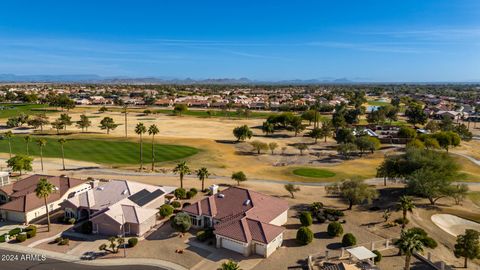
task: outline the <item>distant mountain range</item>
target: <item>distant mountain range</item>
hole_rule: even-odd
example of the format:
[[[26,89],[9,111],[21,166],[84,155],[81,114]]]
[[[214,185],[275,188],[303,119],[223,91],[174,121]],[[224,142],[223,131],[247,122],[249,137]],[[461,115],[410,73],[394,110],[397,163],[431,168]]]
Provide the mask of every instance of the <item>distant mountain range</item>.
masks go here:
[[[220,85],[261,84],[294,85],[330,84],[343,84],[366,83],[383,83],[367,78],[353,78],[355,79],[326,77],[318,79],[312,79],[304,80],[300,79],[286,80],[252,80],[248,78],[241,78],[237,79],[233,78],[203,79],[195,79],[189,78],[181,79],[170,77],[139,77],[117,76],[101,76],[94,74],[81,74],[59,75],[26,75],[4,74],[0,74],[0,83],[81,83],[104,84],[136,84],[140,85],[151,84],[216,84]],[[479,79],[465,82],[431,82],[436,84],[445,83],[470,83],[479,84]],[[413,83],[430,83],[428,82],[410,82]],[[384,82],[387,83],[395,83],[393,82]]]
[[[26,75],[4,74],[0,74],[0,83],[88,83],[111,84],[294,84],[298,85],[303,84],[341,83],[351,83],[356,82],[345,78],[327,78],[321,79],[299,80],[301,79],[290,80],[272,81],[252,80],[248,78],[241,78],[237,79],[233,78],[203,79],[194,79],[190,78],[180,79],[168,77],[138,77],[116,76],[101,76],[94,74],[81,74],[59,75]]]

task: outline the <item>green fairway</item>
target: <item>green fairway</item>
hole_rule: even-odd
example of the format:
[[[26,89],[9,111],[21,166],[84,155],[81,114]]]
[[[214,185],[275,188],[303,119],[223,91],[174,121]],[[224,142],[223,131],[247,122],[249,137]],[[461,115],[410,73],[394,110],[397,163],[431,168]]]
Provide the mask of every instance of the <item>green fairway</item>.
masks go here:
[[[14,116],[16,116],[22,113],[29,115],[35,114],[46,113],[56,112],[58,110],[50,108],[48,106],[40,104],[0,104],[0,118],[8,118]]]
[[[314,178],[328,178],[336,176],[336,173],[333,172],[328,170],[323,169],[309,168],[300,168],[293,170],[293,174],[300,176]]]
[[[93,162],[101,164],[138,164],[140,152],[139,143],[128,141],[95,139],[68,139],[64,146],[65,158],[69,159]],[[170,161],[185,158],[194,155],[200,151],[195,148],[186,146],[174,145],[155,144],[154,149],[156,162]],[[48,142],[43,151],[44,157],[61,158],[61,149],[60,145],[57,141],[58,137],[42,137],[34,137],[29,147],[30,156],[40,156],[40,151],[39,147],[36,143],[36,139],[43,138]],[[23,136],[16,136],[12,138],[12,150],[13,154],[26,154],[26,144]],[[150,140],[144,140],[143,147],[143,158],[145,164],[151,162],[151,147]],[[5,139],[0,140],[0,152],[8,153],[8,141]]]

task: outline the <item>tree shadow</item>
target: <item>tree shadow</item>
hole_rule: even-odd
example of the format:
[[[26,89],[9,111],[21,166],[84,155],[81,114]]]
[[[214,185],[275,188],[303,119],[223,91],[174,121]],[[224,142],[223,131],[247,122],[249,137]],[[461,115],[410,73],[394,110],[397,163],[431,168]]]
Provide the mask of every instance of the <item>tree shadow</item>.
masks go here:
[[[320,232],[314,233],[314,238],[319,239],[331,239],[333,238],[329,235],[328,234],[326,231],[324,231]]]
[[[342,244],[343,243],[337,242],[333,243],[331,243],[326,246],[327,249],[334,250],[338,250],[342,248],[343,247]]]

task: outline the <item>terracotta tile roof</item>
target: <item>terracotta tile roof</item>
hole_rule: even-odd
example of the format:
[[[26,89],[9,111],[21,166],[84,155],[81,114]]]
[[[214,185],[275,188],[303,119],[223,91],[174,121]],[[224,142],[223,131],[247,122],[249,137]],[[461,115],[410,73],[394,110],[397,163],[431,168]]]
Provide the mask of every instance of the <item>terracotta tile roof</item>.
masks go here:
[[[263,243],[268,243],[284,231],[283,227],[270,224],[269,223],[284,212],[288,210],[288,203],[283,200],[257,192],[237,187],[231,187],[215,195],[210,196],[184,208],[184,212],[196,215],[204,215],[212,217],[219,222],[215,227],[215,233],[232,239],[248,243],[253,240]]]
[[[49,182],[53,184],[58,190],[52,193],[47,199],[47,203],[51,203],[58,200],[73,187],[75,187],[86,182],[80,179],[58,176],[41,175],[35,174],[13,183],[9,185],[10,193],[8,194],[12,200],[0,206],[0,209],[21,212],[27,212],[42,206],[44,205],[44,200],[36,196],[35,189],[38,182],[43,178],[47,178]]]

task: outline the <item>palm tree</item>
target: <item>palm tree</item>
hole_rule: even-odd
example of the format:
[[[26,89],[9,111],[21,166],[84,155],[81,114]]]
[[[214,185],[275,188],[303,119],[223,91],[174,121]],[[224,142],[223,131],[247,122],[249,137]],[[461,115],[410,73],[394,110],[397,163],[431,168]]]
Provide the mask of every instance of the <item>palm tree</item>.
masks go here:
[[[142,147],[143,140],[142,135],[147,131],[145,125],[141,122],[137,124],[135,129],[135,133],[139,135],[140,137],[140,170],[143,170],[143,145]]]
[[[176,167],[175,167],[173,171],[174,173],[178,173],[180,177],[181,187],[182,189],[183,187],[183,179],[185,174],[189,174],[191,172],[190,169],[186,163],[186,161],[181,161],[183,162],[178,163]]]
[[[128,136],[127,129],[128,131],[127,124],[127,113],[128,115],[127,105],[125,105],[122,110],[123,115],[124,113],[124,118],[125,134],[125,138],[129,137]]]
[[[220,270],[241,270],[241,269],[238,264],[238,263],[232,260],[228,260],[227,262],[222,263],[221,268],[217,269]]]
[[[65,170],[64,154],[64,144],[68,141],[64,138],[60,138],[59,140],[58,138],[58,141],[61,147],[62,160],[63,170]]]
[[[400,239],[396,242],[396,244],[400,251],[401,252],[406,255],[404,270],[409,270],[410,268],[410,264],[411,258],[414,253],[423,251],[424,244],[423,244],[421,235],[419,235],[416,231],[410,230],[405,230],[407,231],[402,231]]]
[[[399,209],[401,210],[403,215],[402,230],[406,227],[407,212],[413,212],[413,210],[415,207],[415,206],[411,197],[407,196],[401,196],[399,200]]]
[[[150,126],[148,130],[149,135],[152,135],[152,150],[151,148],[152,154],[152,171],[154,171],[155,161],[154,144],[154,136],[159,133],[159,131],[158,127],[154,124]]]
[[[40,148],[41,163],[41,167],[42,173],[44,169],[43,162],[43,148],[46,146],[47,142],[45,139],[39,139],[37,140],[37,144],[38,144]]]
[[[11,131],[7,131],[4,135],[4,138],[5,136],[8,140],[9,146],[9,158],[13,157],[12,156],[11,140],[12,136],[13,138],[13,133]]]
[[[56,187],[45,178],[41,178],[36,187],[35,191],[36,195],[38,198],[42,198],[44,199],[44,203],[47,215],[48,233],[50,230],[50,222],[49,209],[47,203],[47,199],[56,189]]]
[[[27,156],[29,155],[29,144],[32,140],[31,136],[30,135],[26,135],[24,138],[26,144],[26,148]]]
[[[205,179],[209,177],[211,175],[206,167],[201,167],[197,172],[197,176],[202,183],[202,191],[204,191],[205,190],[204,185]]]

